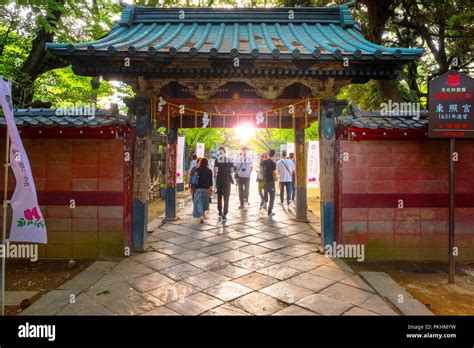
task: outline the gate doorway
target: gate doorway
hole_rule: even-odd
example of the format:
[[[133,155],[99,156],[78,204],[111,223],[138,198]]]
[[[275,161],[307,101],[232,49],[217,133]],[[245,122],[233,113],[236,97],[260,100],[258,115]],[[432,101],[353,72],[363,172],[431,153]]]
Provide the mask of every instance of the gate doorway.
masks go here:
[[[311,106],[318,112],[313,119],[320,118],[322,200],[321,205],[322,231],[324,243],[331,243],[334,239],[334,156],[335,152],[334,119],[339,111],[338,103],[330,98],[336,95],[341,87],[353,83],[365,83],[372,79],[395,79],[405,64],[420,58],[422,49],[390,48],[374,44],[364,38],[350,11],[352,3],[318,8],[225,9],[187,8],[157,8],[126,5],[118,23],[108,35],[96,41],[76,44],[48,44],[47,49],[52,54],[63,56],[70,61],[75,73],[87,76],[100,76],[107,80],[119,80],[131,86],[138,96],[127,102],[130,114],[136,115],[136,136],[133,167],[133,250],[143,250],[146,233],[148,190],[150,171],[150,131],[153,119],[159,120],[168,131],[167,142],[166,219],[176,219],[176,186],[175,169],[176,139],[179,128],[193,127],[203,119],[189,113],[151,118],[156,114],[154,98],[161,96],[171,103],[182,106],[179,99],[186,99],[188,111],[196,104],[202,106],[193,110],[207,110],[211,105],[214,113],[224,87],[229,83],[245,83],[252,91],[240,91],[241,99],[254,99],[251,104],[260,106],[255,112],[270,110],[286,98],[293,104],[316,97],[319,107]],[[304,108],[290,117],[267,116],[263,118],[273,127],[294,129],[298,170],[296,219],[302,221],[307,219],[304,162],[300,163],[304,153],[304,132],[308,119]],[[209,127],[226,127],[232,116],[219,118],[223,111],[218,110],[215,119],[209,118]],[[244,94],[253,92],[257,97]],[[265,103],[273,107],[263,108]],[[238,101],[236,107],[242,107]]]

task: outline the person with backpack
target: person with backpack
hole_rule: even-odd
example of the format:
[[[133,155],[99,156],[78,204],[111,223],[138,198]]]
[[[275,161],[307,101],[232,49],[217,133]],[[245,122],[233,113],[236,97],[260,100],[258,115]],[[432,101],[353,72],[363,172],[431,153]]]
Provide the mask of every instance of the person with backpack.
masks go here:
[[[205,212],[209,210],[209,198],[212,194],[212,190],[213,182],[212,177],[213,175],[211,171],[208,166],[208,161],[206,157],[200,158],[200,160],[196,170],[192,174],[191,178],[191,182],[195,189],[193,201],[194,205],[193,213],[193,217],[199,218],[201,223],[203,223],[206,217]]]
[[[292,199],[293,203],[295,201],[296,191],[296,170],[295,170],[292,177]],[[289,153],[289,159],[295,164],[295,168],[296,168],[295,157],[293,152]]]
[[[284,149],[281,153],[281,159],[277,163],[277,171],[279,175],[280,197],[281,204],[285,203],[284,202],[284,192],[286,187],[287,199],[287,206],[289,210],[292,196],[293,176],[295,172],[295,165],[293,161],[286,158],[287,153]]]
[[[193,184],[193,180],[192,179],[195,172],[199,167],[199,165],[201,158],[196,158],[195,163],[194,161],[194,166],[190,168],[190,171],[188,179],[189,181],[189,185],[190,191],[192,195],[193,203],[194,201],[194,196],[195,188]]]

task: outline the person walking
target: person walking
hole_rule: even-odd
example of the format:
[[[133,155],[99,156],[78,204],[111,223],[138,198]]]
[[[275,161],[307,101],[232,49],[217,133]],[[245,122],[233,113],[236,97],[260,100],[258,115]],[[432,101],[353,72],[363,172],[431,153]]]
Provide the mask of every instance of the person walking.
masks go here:
[[[258,169],[257,181],[258,185],[258,191],[261,199],[260,208],[261,209],[267,209],[267,208],[264,195],[264,174],[265,170],[263,164],[263,160],[264,162],[267,158],[267,154],[263,153],[262,155],[261,153],[260,161]]]
[[[196,154],[193,154],[191,158],[193,159],[190,162],[189,167],[189,171],[191,171],[197,164],[197,160],[198,158]]]
[[[273,211],[275,196],[275,181],[277,177],[275,158],[275,150],[272,149],[268,151],[268,158],[262,162],[264,170],[264,197],[265,203],[269,203],[268,204],[267,214],[269,218],[275,215]]]
[[[194,166],[190,168],[189,177],[188,175],[189,185],[190,191],[192,195],[193,203],[194,203],[195,184],[193,184],[192,177],[195,172],[199,167],[199,165],[201,158],[196,158],[196,161],[194,162]],[[193,163],[192,160],[191,163]]]
[[[278,161],[276,166],[279,177],[280,195],[280,200],[282,205],[284,202],[284,192],[286,187],[287,198],[286,203],[287,201],[287,208],[290,209],[290,205],[292,194],[292,177],[295,171],[294,162],[286,158],[287,153],[284,149],[281,153],[281,159]]]
[[[248,148],[245,146],[241,148],[241,154],[235,165],[237,181],[238,185],[239,195],[240,204],[239,209],[243,209],[245,203],[249,204],[248,200],[249,196],[250,187],[250,178],[252,170],[252,163],[251,159],[247,156]]]
[[[215,172],[215,170],[214,170],[217,157],[215,153],[212,153],[211,159],[209,161],[209,167],[213,173],[214,174]],[[215,175],[213,177],[213,190],[214,194],[217,194],[216,180]]]
[[[296,168],[295,157],[293,152],[289,153],[289,159],[293,162],[295,166],[295,170],[292,176],[292,199],[293,203],[295,201],[296,189]]]
[[[208,166],[208,159],[204,157],[200,159],[199,164],[197,168],[193,173],[191,178],[192,182],[195,187],[193,202],[194,203],[193,216],[195,218],[199,218],[201,223],[203,223],[205,218],[205,213],[209,208],[209,198],[212,193],[212,172]]]
[[[227,215],[229,207],[229,201],[231,190],[231,185],[233,182],[232,173],[233,175],[233,164],[231,159],[226,156],[226,151],[224,147],[219,147],[219,157],[216,159],[214,167],[214,176],[216,177],[217,197],[217,201],[219,221],[223,223],[227,223]]]

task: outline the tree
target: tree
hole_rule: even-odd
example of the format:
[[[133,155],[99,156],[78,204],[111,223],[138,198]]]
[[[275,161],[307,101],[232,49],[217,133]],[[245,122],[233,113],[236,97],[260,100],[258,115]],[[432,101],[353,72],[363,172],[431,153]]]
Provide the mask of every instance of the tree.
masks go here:
[[[37,78],[54,69],[67,67],[69,63],[56,56],[46,53],[45,48],[46,43],[54,41],[73,42],[95,39],[107,33],[113,23],[112,13],[120,13],[120,5],[106,0],[94,0],[91,7],[87,2],[77,2],[70,0],[35,0],[23,1],[11,1],[0,10],[0,73],[12,79],[18,83],[13,90],[14,104],[18,107],[28,107],[34,99],[36,92],[47,89],[42,83],[54,81],[58,83],[67,84],[74,79],[79,78],[84,88],[84,100],[75,99],[75,101],[90,101],[95,92],[85,82],[85,78],[66,73],[57,73],[54,80],[46,76],[38,83]],[[61,80],[60,76],[68,77],[68,81]]]
[[[412,63],[408,71],[410,86],[420,97],[427,97],[427,89],[419,85],[425,84],[433,78],[443,74],[452,68],[463,70],[468,73],[472,71],[474,40],[474,27],[473,23],[474,15],[470,7],[473,1],[467,0],[452,1],[444,0],[431,1],[425,0],[401,0],[401,9],[403,16],[399,15],[399,19],[395,20],[394,24],[399,27],[397,32],[399,40],[411,37],[418,37],[428,48],[426,58],[422,63],[422,69],[418,69],[418,63]]]

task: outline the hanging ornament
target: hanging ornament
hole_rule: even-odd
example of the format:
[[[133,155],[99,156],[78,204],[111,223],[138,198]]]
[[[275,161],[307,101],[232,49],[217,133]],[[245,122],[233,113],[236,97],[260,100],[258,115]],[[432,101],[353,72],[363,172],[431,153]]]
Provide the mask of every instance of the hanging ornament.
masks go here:
[[[158,107],[158,111],[161,112],[163,110],[163,106],[167,104],[166,99],[165,101],[161,95],[159,98]]]
[[[264,117],[263,112],[259,111],[256,115],[256,122],[257,126],[263,124],[264,120]]]
[[[208,114],[205,112],[203,113],[202,124],[203,122],[202,128],[207,128],[208,125],[210,121]]]
[[[311,115],[312,113],[311,104],[308,98],[306,110],[307,111],[307,115]]]

